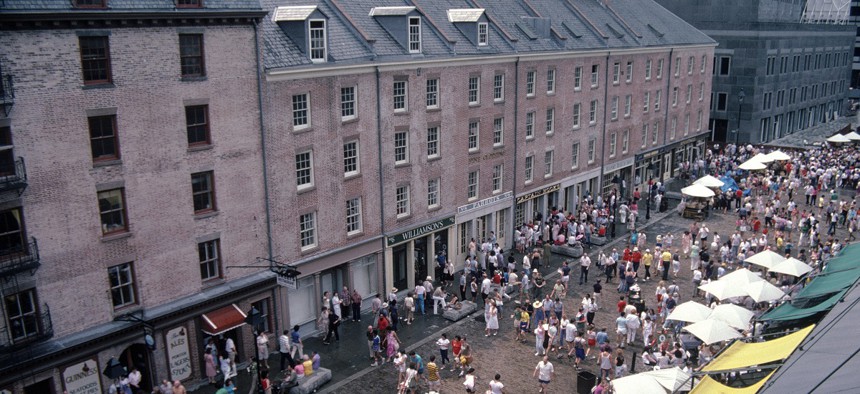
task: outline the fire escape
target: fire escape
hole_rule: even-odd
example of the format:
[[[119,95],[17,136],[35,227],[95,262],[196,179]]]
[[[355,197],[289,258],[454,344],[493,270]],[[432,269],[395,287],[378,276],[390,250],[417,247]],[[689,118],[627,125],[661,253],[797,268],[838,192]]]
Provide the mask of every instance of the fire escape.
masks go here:
[[[33,284],[32,277],[40,266],[40,260],[38,243],[35,237],[28,237],[24,222],[23,205],[9,209],[0,210],[0,294],[3,298],[0,302],[0,359],[5,359],[18,351],[54,335],[49,309],[46,304],[40,304],[37,291]],[[0,120],[7,120],[0,124],[0,204],[19,199],[28,184],[25,164],[23,157],[15,157],[12,139],[12,129],[9,117],[15,100],[13,77],[0,61]]]

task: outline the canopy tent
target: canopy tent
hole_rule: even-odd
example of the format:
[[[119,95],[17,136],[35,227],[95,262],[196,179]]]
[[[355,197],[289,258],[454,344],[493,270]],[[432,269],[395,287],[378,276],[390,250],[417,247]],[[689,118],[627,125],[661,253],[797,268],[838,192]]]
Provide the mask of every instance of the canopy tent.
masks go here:
[[[745,289],[750,297],[756,302],[765,302],[778,300],[785,296],[785,293],[779,288],[766,281],[760,281],[748,284]]]
[[[711,314],[708,318],[722,321],[734,328],[744,330],[748,328],[751,320],[754,316],[753,312],[737,305],[731,304],[720,304],[714,308]]]
[[[767,155],[762,153],[758,153],[750,159],[747,161],[756,161],[765,164],[771,163],[773,160]]]
[[[852,141],[860,141],[860,134],[854,131],[852,131],[844,135],[847,138]]]
[[[768,153],[766,156],[774,161],[786,161],[791,159],[791,157],[787,154],[779,150],[778,150]]]
[[[691,383],[690,374],[677,367],[669,368],[643,372],[639,374],[653,377],[659,384],[671,392],[688,391],[691,389]]]
[[[736,191],[740,189],[740,188],[734,179],[728,173],[719,179],[725,184],[719,189],[724,192],[731,190],[732,191]],[[750,190],[746,190],[743,192],[744,196],[749,195]]]
[[[801,319],[829,310],[844,296],[848,289],[846,289],[836,293],[830,297],[815,305],[803,308],[798,307],[790,303],[785,303],[759,317],[759,321],[787,321]]]
[[[700,185],[710,188],[717,188],[722,187],[725,183],[717,178],[710,175],[707,175],[700,178],[692,183]]]
[[[739,165],[738,168],[749,171],[763,170],[767,168],[768,167],[764,164],[756,160],[751,159]]]
[[[616,394],[624,394],[628,393],[633,394],[644,393],[663,394],[667,393],[667,389],[662,385],[652,376],[645,375],[644,373],[639,373],[612,380],[611,384]]]
[[[718,280],[699,286],[699,289],[704,291],[712,295],[721,301],[730,298],[739,297],[748,295],[747,291],[741,286],[736,285],[727,281]]]
[[[735,342],[725,349],[721,353],[702,369],[703,372],[716,372],[734,370],[742,368],[756,366],[784,359],[788,357],[812,331],[815,326],[814,324],[787,335],[767,341],[750,343],[739,341]]]
[[[667,319],[671,320],[695,323],[707,319],[712,312],[712,310],[706,306],[700,303],[692,301],[688,301],[681,304],[677,305],[675,309],[668,315]]]
[[[825,140],[832,143],[847,143],[852,141],[848,138],[843,135],[839,134],[830,137]]]
[[[791,257],[777,264],[769,270],[771,272],[780,273],[796,277],[800,277],[811,271],[812,271],[812,267],[801,261],[793,257]]]
[[[785,258],[777,253],[770,250],[765,250],[748,258],[744,261],[752,264],[764,267],[769,269],[773,267],[777,264],[785,260]]]
[[[734,284],[743,285],[763,280],[760,275],[748,269],[744,268],[740,268],[723,276],[718,280],[729,282]]]
[[[812,280],[806,287],[793,296],[793,302],[800,300],[811,299],[836,292],[846,288],[855,283],[860,275],[860,269],[849,269],[840,271],[826,272],[815,277]]]
[[[682,194],[693,197],[702,198],[709,198],[715,196],[715,194],[712,190],[705,186],[698,184],[694,184],[692,185],[681,189]]]
[[[755,384],[745,387],[739,388],[727,386],[707,376],[704,377],[693,389],[689,394],[709,394],[713,393],[728,394],[756,394],[762,386],[768,381],[773,374],[773,371]]]
[[[699,339],[707,345],[732,339],[741,337],[740,333],[726,323],[715,319],[709,319],[692,324],[685,327],[683,329],[689,332]]]

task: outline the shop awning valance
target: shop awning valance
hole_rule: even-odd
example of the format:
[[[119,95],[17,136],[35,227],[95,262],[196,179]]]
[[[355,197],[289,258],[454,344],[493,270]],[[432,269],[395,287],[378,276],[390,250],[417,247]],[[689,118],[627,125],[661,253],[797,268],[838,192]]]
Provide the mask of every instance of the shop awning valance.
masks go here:
[[[774,374],[772,372],[753,385],[741,388],[731,387],[718,382],[706,375],[693,389],[690,394],[718,393],[725,394],[755,394],[770,378]]]
[[[762,321],[784,321],[795,320],[805,318],[830,309],[843,297],[847,290],[847,288],[835,294],[821,302],[811,307],[801,308],[789,303],[785,303],[763,315],[758,319]]]
[[[202,324],[202,331],[209,335],[215,336],[245,324],[246,314],[234,304],[209,312],[205,313],[201,316]]]
[[[705,372],[714,372],[731,370],[764,364],[785,359],[792,353],[813,329],[815,325],[811,325],[791,334],[765,342],[751,343],[736,341],[701,370]]]
[[[793,297],[794,301],[813,298],[842,290],[854,284],[860,274],[860,269],[851,269],[843,271],[826,273],[813,278],[810,283]]]

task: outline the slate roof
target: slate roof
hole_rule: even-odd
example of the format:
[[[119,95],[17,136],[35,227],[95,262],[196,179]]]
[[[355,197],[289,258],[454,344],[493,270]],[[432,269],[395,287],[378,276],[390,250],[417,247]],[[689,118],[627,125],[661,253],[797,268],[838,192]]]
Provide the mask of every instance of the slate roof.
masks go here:
[[[60,10],[74,10],[71,0],[2,0],[0,3],[0,11],[37,11]],[[118,10],[129,11],[136,10],[143,11],[172,10],[176,9],[175,4],[175,0],[107,0],[108,4],[108,10]],[[203,0],[203,10],[227,10],[225,9],[237,10],[260,9],[260,5],[258,0]],[[201,10],[196,7],[189,10]]]
[[[330,58],[326,63],[312,64],[305,53],[270,18],[264,18],[262,26],[264,41],[264,60],[266,69],[329,67],[333,64],[350,64],[450,58],[466,56],[497,56],[518,53],[540,53],[600,49],[613,49],[706,44],[717,44],[711,38],[651,0],[613,0],[607,5],[601,0],[261,0],[263,9],[271,13],[279,6],[315,6],[328,17],[328,51]],[[422,16],[422,54],[412,54],[386,30],[377,18],[370,15],[373,7],[396,7],[400,11],[415,6],[414,12]],[[489,24],[489,45],[479,47],[449,20],[448,11],[454,9],[477,9],[483,9]]]

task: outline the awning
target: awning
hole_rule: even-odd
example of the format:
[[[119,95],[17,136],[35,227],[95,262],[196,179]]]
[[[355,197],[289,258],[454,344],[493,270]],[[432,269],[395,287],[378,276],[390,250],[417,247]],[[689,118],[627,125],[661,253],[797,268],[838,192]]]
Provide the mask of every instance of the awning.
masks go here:
[[[245,324],[246,314],[234,304],[201,315],[202,324],[202,331],[208,335],[215,336],[223,333]]]
[[[693,389],[689,394],[704,393],[738,394],[755,394],[770,378],[774,374],[772,372],[758,382],[750,386],[741,388],[731,387],[718,382],[706,375]]]
[[[736,341],[701,370],[705,372],[713,372],[724,371],[765,364],[787,358],[813,329],[815,325],[811,325],[791,334],[765,342],[751,343]]]
[[[844,289],[854,284],[860,274],[860,270],[855,269],[839,272],[832,272],[819,275],[813,278],[810,283],[793,297],[795,305],[797,300],[809,299],[836,292]]]
[[[805,318],[830,309],[843,297],[847,290],[846,289],[839,292],[819,303],[813,306],[805,308],[797,307],[790,303],[786,303],[776,308],[761,316],[758,320],[765,321],[784,321],[795,320]]]

